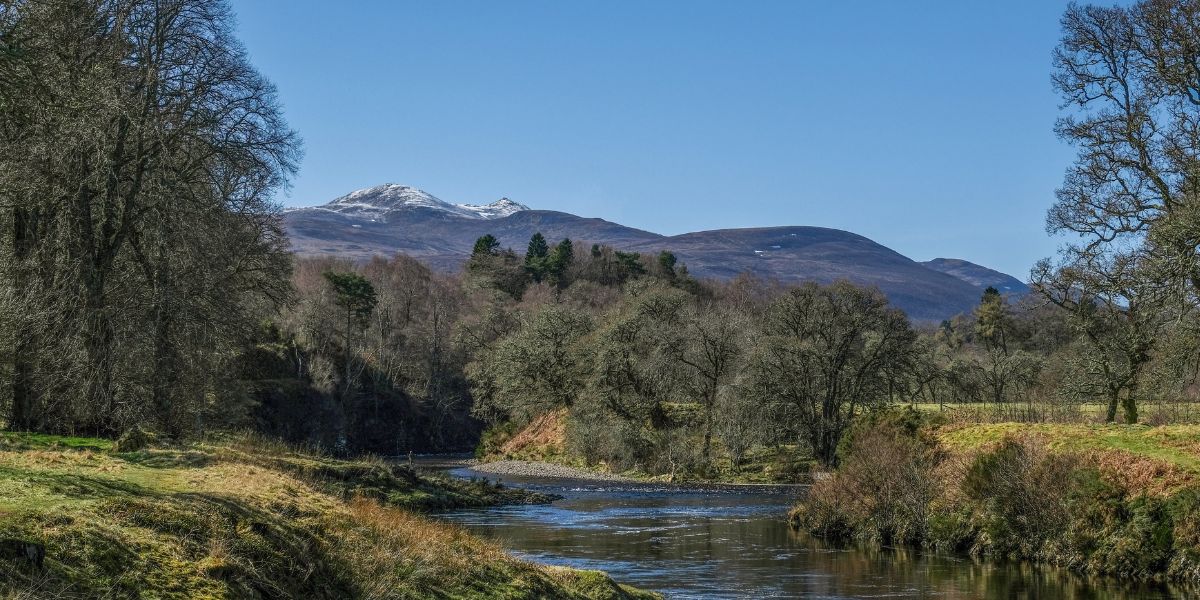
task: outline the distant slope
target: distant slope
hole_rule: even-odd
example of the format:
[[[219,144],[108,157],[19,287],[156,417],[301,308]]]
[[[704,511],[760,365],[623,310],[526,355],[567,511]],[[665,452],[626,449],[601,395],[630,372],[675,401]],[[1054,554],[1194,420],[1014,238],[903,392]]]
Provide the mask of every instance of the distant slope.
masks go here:
[[[812,280],[824,283],[845,279],[857,284],[877,287],[886,294],[891,302],[905,311],[911,318],[921,320],[940,320],[971,309],[978,300],[979,293],[976,287],[960,279],[927,268],[890,249],[862,236],[841,230],[816,227],[795,226],[785,227],[733,229],[697,232],[664,238],[632,246],[633,250],[652,252],[667,250],[674,252],[696,276],[726,279],[747,272],[785,282]]]
[[[673,251],[697,277],[727,279],[745,272],[785,282],[846,280],[863,285],[876,286],[914,320],[940,320],[973,309],[984,286],[1000,284],[1017,290],[1025,287],[1014,278],[968,262],[949,259],[918,263],[865,237],[845,231],[815,227],[774,227],[704,231],[668,237],[600,219],[586,218],[558,211],[532,210],[506,199],[484,206],[450,204],[414,188],[391,184],[354,192],[323,206],[288,210],[283,216],[295,250],[301,255],[332,255],[355,259],[400,252],[419,258],[435,268],[448,271],[461,267],[478,237],[491,233],[505,246],[522,253],[530,236],[539,231],[552,241],[568,237],[577,241],[607,244],[619,249],[643,252]]]
[[[523,253],[530,237],[539,231],[552,241],[566,237],[621,247],[661,238],[661,235],[624,226],[600,219],[580,217],[556,211],[526,210],[502,217],[487,219],[471,219],[424,207],[407,207],[388,212],[384,218],[370,220],[312,208],[287,211],[284,218],[295,252],[304,255],[335,255],[355,259],[379,255],[389,256],[399,252],[421,259],[438,269],[455,270],[467,258],[477,238],[489,233],[497,237],[502,245]]]
[[[1024,295],[1030,291],[1029,286],[1017,278],[962,259],[936,258],[920,263],[925,267],[957,277],[981,289],[985,289],[990,286],[995,288],[1003,294]]]

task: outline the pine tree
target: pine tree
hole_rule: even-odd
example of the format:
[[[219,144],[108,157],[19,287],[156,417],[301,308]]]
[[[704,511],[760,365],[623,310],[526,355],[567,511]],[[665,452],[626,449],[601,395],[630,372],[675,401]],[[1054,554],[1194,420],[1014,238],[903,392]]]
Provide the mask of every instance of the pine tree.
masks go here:
[[[558,244],[557,244],[547,260],[546,276],[550,280],[557,286],[561,288],[567,286],[566,275],[567,271],[574,259],[573,243],[569,238],[565,238]]]
[[[525,259],[525,265],[527,270],[535,281],[541,282],[546,272],[547,262],[549,254],[549,247],[544,236],[539,231],[530,238]]]
[[[500,244],[497,238],[491,234],[485,234],[476,240],[471,256],[482,256],[495,255],[499,248]]]
[[[350,388],[351,374],[352,341],[354,329],[364,330],[377,303],[376,291],[370,281],[357,273],[349,272],[342,273],[329,271],[324,273],[324,277],[332,285],[335,295],[335,304],[346,310],[346,321],[344,359],[344,373],[346,390]]]

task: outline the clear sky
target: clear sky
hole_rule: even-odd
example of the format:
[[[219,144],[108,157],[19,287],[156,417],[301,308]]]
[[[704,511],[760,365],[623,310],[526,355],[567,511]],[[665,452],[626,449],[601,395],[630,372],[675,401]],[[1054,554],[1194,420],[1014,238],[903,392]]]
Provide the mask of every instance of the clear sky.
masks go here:
[[[1053,253],[1058,243],[1044,233],[1044,216],[1074,152],[1052,134],[1059,101],[1050,84],[1051,57],[1065,0],[876,2],[754,1],[398,1],[232,0],[251,59],[278,87],[289,121],[305,139],[306,157],[284,205],[316,205],[358,188],[389,182],[412,185],[454,203],[488,203],[504,195],[529,206],[603,218],[666,234],[730,227],[816,225],[855,231],[919,261],[941,256],[964,258],[1025,278],[1033,261]]]

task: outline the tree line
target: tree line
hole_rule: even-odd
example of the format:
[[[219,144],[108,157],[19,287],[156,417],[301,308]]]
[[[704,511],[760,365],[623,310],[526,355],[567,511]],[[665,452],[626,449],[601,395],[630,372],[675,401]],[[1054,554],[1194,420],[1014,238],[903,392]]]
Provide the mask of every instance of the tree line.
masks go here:
[[[565,414],[569,449],[585,460],[658,472],[710,472],[721,464],[736,468],[755,451],[804,453],[831,464],[846,426],[860,414],[891,403],[995,407],[1004,418],[1081,418],[1083,404],[1099,403],[1108,422],[1168,418],[1143,412],[1150,402],[1194,399],[1200,344],[1195,310],[1200,279],[1196,192],[1200,76],[1194,70],[1197,2],[1160,0],[1113,8],[1074,6],[1065,13],[1054,79],[1068,107],[1057,131],[1080,150],[1048,215],[1048,229],[1073,235],[1059,257],[1035,266],[1032,295],[1017,299],[986,289],[975,312],[939,324],[911,323],[876,291],[839,281],[788,286],[747,276],[724,282],[698,280],[672,252],[644,255],[575,240],[549,241],[539,233],[518,253],[490,235],[478,239],[460,273],[437,273],[404,255],[359,262],[292,257],[273,199],[295,172],[301,144],[283,118],[274,88],[251,65],[234,35],[229,7],[221,0],[14,0],[0,4],[0,399],[7,428],[116,434],[137,426],[180,436],[228,427],[247,427],[352,453],[470,447],[485,427],[502,437],[550,411]]]

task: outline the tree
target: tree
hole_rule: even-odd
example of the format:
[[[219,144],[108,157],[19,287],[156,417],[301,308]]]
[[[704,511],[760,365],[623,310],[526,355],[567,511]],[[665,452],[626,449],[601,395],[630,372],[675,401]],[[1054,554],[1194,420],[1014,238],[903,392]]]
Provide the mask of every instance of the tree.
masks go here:
[[[1158,336],[1171,320],[1171,314],[1164,310],[1166,290],[1145,278],[1147,270],[1140,267],[1135,253],[1120,253],[1113,257],[1084,253],[1076,256],[1076,262],[1053,267],[1044,259],[1034,269],[1035,288],[1042,296],[1068,313],[1072,324],[1083,340],[1083,346],[1075,360],[1079,373],[1069,388],[1079,395],[1103,398],[1107,404],[1106,421],[1115,422],[1118,406],[1122,407],[1126,423],[1137,423],[1139,379],[1151,359]]]
[[[1086,354],[1079,362],[1087,384],[1075,388],[1100,392],[1108,400],[1107,420],[1115,420],[1117,404],[1123,404],[1126,421],[1136,421],[1138,380],[1155,349],[1165,316],[1181,317],[1195,309],[1200,285],[1200,170],[1200,71],[1197,67],[1200,4],[1192,0],[1143,0],[1127,7],[1069,6],[1062,19],[1063,36],[1055,52],[1054,82],[1070,112],[1058,121],[1057,133],[1079,149],[1046,219],[1049,232],[1077,234],[1079,241],[1066,246],[1056,267],[1045,261],[1034,270],[1040,292],[1053,303],[1068,310],[1085,341]]]
[[[1068,254],[1093,254],[1146,243],[1147,258],[1171,264],[1170,271],[1195,290],[1200,284],[1200,265],[1197,261],[1200,220],[1197,204],[1200,176],[1195,166],[1200,156],[1200,69],[1196,69],[1200,26],[1200,5],[1194,0],[1144,0],[1127,7],[1069,6],[1062,19],[1063,36],[1055,52],[1054,82],[1071,113],[1058,120],[1057,133],[1080,150],[1074,165],[1070,168],[1047,219],[1050,231],[1078,233],[1083,244],[1068,249]]]
[[[746,319],[732,311],[717,309],[692,309],[685,317],[682,343],[676,349],[676,358],[686,366],[691,376],[684,379],[691,392],[690,396],[699,400],[703,411],[703,434],[702,461],[707,468],[711,459],[714,428],[714,415],[720,398],[739,371],[741,357],[744,349],[744,336],[748,326]],[[730,418],[739,418],[740,403],[728,393],[730,400],[725,407]],[[724,429],[727,443],[734,442],[730,437],[734,430],[728,427]]]
[[[792,290],[773,305],[763,326],[764,335],[751,365],[754,389],[768,402],[784,404],[791,409],[801,434],[823,465],[835,465],[837,446],[854,417],[865,410],[884,405],[890,401],[895,376],[904,370],[910,359],[916,337],[903,313],[888,306],[886,299],[877,289],[863,289],[843,281],[827,286],[808,283]]]
[[[27,301],[9,307],[15,331],[13,405],[25,427],[113,431],[156,416],[166,429],[178,428],[185,411],[198,411],[220,380],[220,369],[212,369],[270,305],[287,299],[287,250],[271,196],[293,174],[299,154],[298,139],[283,120],[273,86],[252,68],[234,34],[229,6],[221,0],[114,0],[107,2],[20,2],[5,4],[0,24],[6,32],[0,61],[3,113],[0,130],[0,233],[6,238],[0,262],[5,284],[18,285]]]
[[[568,238],[564,238],[554,248],[546,260],[545,275],[557,288],[564,288],[568,283],[567,272],[574,260],[574,249],[573,242]]]
[[[676,276],[675,268],[677,263],[677,257],[671,252],[665,250],[660,252],[657,258],[657,263],[659,274],[664,278],[670,280],[674,280]]]
[[[341,272],[327,271],[323,274],[335,293],[335,304],[345,310],[343,379],[344,389],[348,392],[352,383],[352,357],[353,337],[355,330],[361,331],[367,327],[369,319],[377,304],[377,296],[374,287],[365,277],[353,272]]]
[[[613,415],[630,422],[648,422],[653,428],[666,425],[666,416],[663,405],[679,385],[681,342],[680,314],[686,299],[675,290],[647,288],[636,290],[624,309],[611,316],[597,331],[592,341],[590,363],[594,365],[588,391]]]
[[[540,232],[536,232],[529,241],[524,261],[526,269],[535,282],[540,282],[546,274],[548,257],[550,252],[549,247],[545,238]]]
[[[485,234],[477,239],[472,250],[472,256],[488,256],[497,254],[500,246],[499,241],[491,234]]]
[[[1038,362],[1033,356],[1017,348],[1009,348],[1014,326],[1010,307],[1006,299],[994,288],[989,286],[985,291],[976,310],[975,335],[982,343],[983,356],[979,366],[982,382],[989,392],[990,400],[997,405],[1004,403],[1013,389],[1032,382],[1037,372]]]
[[[480,350],[467,371],[476,396],[487,396],[494,406],[491,410],[500,412],[522,422],[554,408],[571,406],[581,390],[586,366],[576,345],[591,329],[591,321],[582,313],[560,306],[550,305],[523,319],[518,330],[494,343],[493,347]]]
[[[476,240],[471,255],[465,266],[470,281],[476,286],[498,290],[515,299],[520,299],[528,285],[531,272],[521,262],[512,250],[500,250],[500,243],[492,234],[486,234]]]

